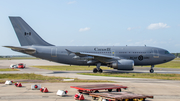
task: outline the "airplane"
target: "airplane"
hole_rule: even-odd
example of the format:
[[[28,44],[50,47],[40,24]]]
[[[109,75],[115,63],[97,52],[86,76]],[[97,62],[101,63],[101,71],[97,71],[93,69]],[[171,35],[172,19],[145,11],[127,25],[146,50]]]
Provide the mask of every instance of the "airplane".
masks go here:
[[[136,66],[140,66],[151,65],[150,72],[151,73],[155,72],[154,71],[154,65],[165,63],[174,59],[175,57],[174,55],[169,53],[167,50],[155,47],[141,46],[56,46],[49,43],[44,40],[26,23],[21,17],[9,16],[9,18],[11,22],[19,41],[21,45],[20,47],[14,46],[3,46],[9,48],[10,48],[14,51],[20,52],[26,54],[43,59],[60,63],[72,65],[82,65],[91,66],[93,65],[97,67],[93,69],[94,74],[98,72],[102,73],[104,71],[99,67],[102,66],[106,66],[119,70],[133,70],[135,65]]]

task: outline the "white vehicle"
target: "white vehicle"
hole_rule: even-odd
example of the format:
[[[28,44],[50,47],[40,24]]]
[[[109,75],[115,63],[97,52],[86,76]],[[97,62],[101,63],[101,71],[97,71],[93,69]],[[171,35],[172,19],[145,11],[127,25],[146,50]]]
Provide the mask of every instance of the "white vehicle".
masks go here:
[[[10,68],[15,69],[13,68],[18,68],[18,66],[13,64],[12,64],[11,63]]]

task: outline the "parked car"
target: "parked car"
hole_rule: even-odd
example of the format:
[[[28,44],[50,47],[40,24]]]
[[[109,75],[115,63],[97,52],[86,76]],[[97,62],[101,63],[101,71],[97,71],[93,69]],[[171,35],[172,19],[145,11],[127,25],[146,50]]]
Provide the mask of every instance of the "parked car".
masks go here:
[[[12,64],[11,63],[10,68],[14,69],[19,67],[18,66],[14,64]]]
[[[20,68],[24,69],[25,68],[25,64],[21,63],[19,63],[18,66],[18,68]]]

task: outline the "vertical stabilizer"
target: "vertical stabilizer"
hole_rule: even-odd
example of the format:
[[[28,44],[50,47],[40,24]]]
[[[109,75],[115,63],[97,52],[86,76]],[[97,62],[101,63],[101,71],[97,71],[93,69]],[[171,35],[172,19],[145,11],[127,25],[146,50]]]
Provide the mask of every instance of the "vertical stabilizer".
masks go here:
[[[33,45],[42,46],[54,46],[50,44],[43,40],[30,26],[20,17],[9,17],[10,20],[17,36],[22,47],[23,46],[29,46]]]

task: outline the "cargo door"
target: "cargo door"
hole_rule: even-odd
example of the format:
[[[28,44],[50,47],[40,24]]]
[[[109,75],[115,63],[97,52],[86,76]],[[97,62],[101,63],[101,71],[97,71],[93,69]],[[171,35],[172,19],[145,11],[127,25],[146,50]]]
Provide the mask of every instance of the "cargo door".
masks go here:
[[[57,57],[57,48],[52,48],[51,51],[51,57]]]
[[[158,49],[153,49],[153,57],[155,58],[159,58],[159,54]]]

